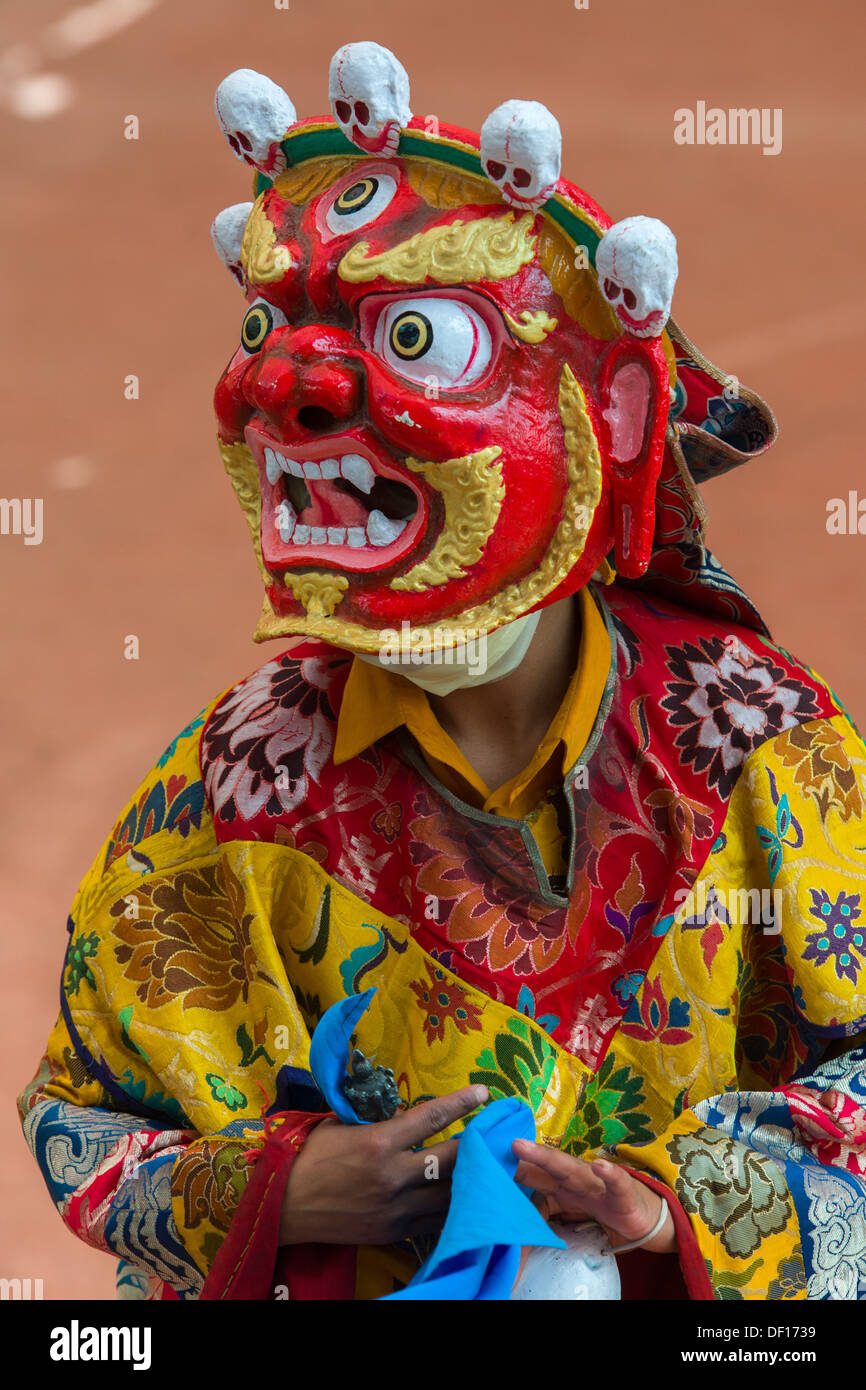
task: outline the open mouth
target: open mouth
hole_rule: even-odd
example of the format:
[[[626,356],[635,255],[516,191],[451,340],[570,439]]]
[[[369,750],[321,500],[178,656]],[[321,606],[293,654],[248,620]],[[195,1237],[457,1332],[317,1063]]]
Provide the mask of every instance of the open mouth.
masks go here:
[[[644,330],[662,320],[663,316],[662,311],[654,311],[642,319],[636,319],[630,315],[622,305],[617,305],[617,311],[619,316],[624,325],[628,328],[634,331]]]
[[[250,425],[245,438],[259,468],[262,503],[262,554],[266,565],[281,569],[296,563],[324,562],[345,570],[363,571],[388,567],[413,549],[426,517],[424,498],[418,488],[395,472],[364,440],[351,435],[333,436],[298,446],[281,444]]]

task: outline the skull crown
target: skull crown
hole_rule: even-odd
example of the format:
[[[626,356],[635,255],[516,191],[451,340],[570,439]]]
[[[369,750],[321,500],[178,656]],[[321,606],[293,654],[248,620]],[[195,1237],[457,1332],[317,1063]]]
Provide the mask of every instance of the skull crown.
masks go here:
[[[602,292],[628,335],[641,338],[660,337],[669,318],[677,271],[676,240],[665,224],[651,217],[637,216],[618,221],[603,234],[596,253],[596,268]],[[334,120],[346,139],[365,154],[387,159],[397,155],[402,134],[412,121],[409,75],[392,52],[374,42],[355,42],[338,48],[330,63],[328,93]],[[558,120],[538,101],[508,100],[489,113],[480,132],[480,172],[495,186],[503,200],[521,211],[535,212],[554,196],[560,183],[562,138]],[[272,180],[286,169],[287,161],[282,142],[298,118],[288,94],[270,79],[250,69],[239,69],[225,78],[216,91],[215,108],[220,127],[236,157]],[[235,277],[240,279],[239,248],[243,227],[240,203],[219,213],[211,229],[217,252]]]

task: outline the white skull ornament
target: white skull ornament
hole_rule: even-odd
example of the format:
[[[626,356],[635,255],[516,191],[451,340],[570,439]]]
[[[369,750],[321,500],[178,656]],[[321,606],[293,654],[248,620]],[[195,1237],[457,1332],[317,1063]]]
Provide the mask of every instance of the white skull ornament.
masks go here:
[[[373,42],[358,42],[344,45],[333,56],[329,70],[329,99],[334,118],[347,139],[366,153],[392,157],[397,151],[401,131],[411,119],[409,78],[404,68],[389,50]]]
[[[295,107],[282,88],[265,76],[250,69],[238,69],[227,76],[218,86],[215,97],[215,111],[220,126],[236,157],[273,179],[286,168],[286,160],[280,144],[288,129],[298,119]]]
[[[676,240],[669,228],[659,220],[643,216],[633,216],[614,223],[602,237],[596,253],[596,268],[602,292],[628,333],[641,338],[661,336],[670,315],[673,294],[678,272]]]
[[[240,255],[241,244],[247,221],[254,205],[250,201],[229,206],[218,213],[211,226],[211,235],[217,253],[230,272],[243,288],[245,281]]]
[[[553,194],[560,175],[561,163],[561,131],[558,121],[543,104],[533,101],[509,100],[497,107],[485,120],[480,135],[482,169],[510,204],[522,210],[534,211]]]

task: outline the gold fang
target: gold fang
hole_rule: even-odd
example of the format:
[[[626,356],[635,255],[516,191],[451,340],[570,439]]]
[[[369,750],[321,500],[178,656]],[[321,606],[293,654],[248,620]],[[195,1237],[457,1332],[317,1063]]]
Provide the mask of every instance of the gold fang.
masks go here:
[[[248,280],[251,284],[268,284],[282,279],[293,263],[287,246],[276,246],[277,232],[262,207],[263,193],[256,201],[247,221],[242,238],[240,258]]]
[[[348,579],[343,576],[319,572],[309,572],[296,575],[287,572],[284,577],[285,584],[291,591],[295,599],[302,604],[308,618],[315,620],[330,617],[342,599],[344,593],[348,586]]]
[[[535,252],[536,238],[531,232],[534,216],[528,213],[515,222],[513,211],[501,217],[479,218],[467,223],[460,220],[430,228],[379,254],[369,255],[370,243],[363,241],[355,244],[342,258],[338,270],[340,278],[351,283],[361,283],[380,278],[406,284],[419,284],[428,277],[443,285],[485,280],[494,281],[511,277],[532,260]]]
[[[441,532],[428,556],[404,575],[396,578],[389,584],[392,589],[419,592],[463,576],[467,568],[479,560],[496,524],[505,494],[499,446],[492,446],[471,455],[438,463],[407,458],[406,465],[413,472],[420,473],[431,486],[442,495],[445,507],[445,521]]]
[[[522,310],[519,316],[520,322],[503,310],[503,315],[512,334],[523,341],[532,344],[537,344],[543,341],[545,337],[557,327],[558,320],[549,315],[543,310]]]

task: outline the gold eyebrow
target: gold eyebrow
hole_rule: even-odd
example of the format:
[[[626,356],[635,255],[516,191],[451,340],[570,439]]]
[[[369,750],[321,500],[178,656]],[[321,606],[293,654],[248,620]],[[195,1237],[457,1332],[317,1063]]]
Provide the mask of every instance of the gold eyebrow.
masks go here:
[[[526,214],[516,221],[513,211],[501,217],[478,218],[468,222],[460,220],[430,228],[379,254],[369,255],[370,245],[367,241],[357,242],[341,259],[338,270],[341,279],[350,283],[361,283],[380,278],[406,284],[420,284],[428,277],[443,286],[483,280],[495,281],[511,277],[534,258],[538,238],[532,234],[533,214]]]

